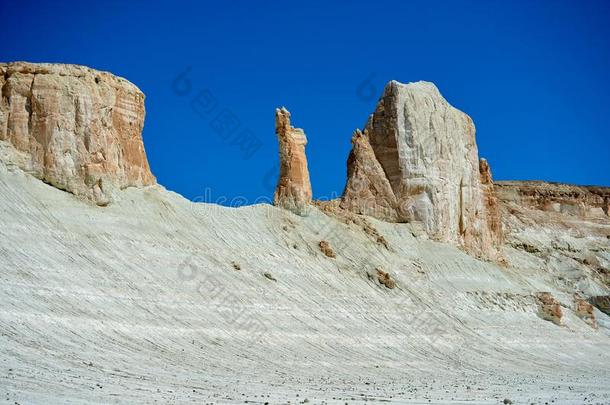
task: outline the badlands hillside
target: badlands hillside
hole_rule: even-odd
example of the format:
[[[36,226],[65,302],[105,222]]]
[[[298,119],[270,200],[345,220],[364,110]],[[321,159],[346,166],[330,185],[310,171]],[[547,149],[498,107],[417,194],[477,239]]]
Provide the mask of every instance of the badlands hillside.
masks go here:
[[[8,403],[335,403],[602,404],[610,404],[610,189],[538,182],[493,182],[489,164],[478,156],[474,125],[469,116],[447,104],[433,83],[388,83],[365,127],[354,132],[347,164],[347,182],[342,197],[336,201],[312,202],[305,131],[292,127],[288,110],[275,111],[281,168],[273,204],[232,208],[192,202],[158,185],[148,165],[143,142],[144,96],[133,84],[110,74],[79,66],[19,63],[0,64],[0,397]]]

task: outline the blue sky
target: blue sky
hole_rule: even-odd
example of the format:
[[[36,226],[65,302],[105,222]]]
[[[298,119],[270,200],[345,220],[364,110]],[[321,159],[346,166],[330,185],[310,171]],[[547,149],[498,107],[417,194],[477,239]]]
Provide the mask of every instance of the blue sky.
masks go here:
[[[134,82],[146,95],[147,116],[143,135],[151,167],[161,184],[190,198],[204,197],[211,202],[243,197],[248,201],[272,196],[277,174],[277,142],[274,132],[274,108],[284,105],[291,111],[294,125],[305,129],[309,142],[307,150],[314,197],[328,197],[343,190],[352,130],[363,126],[386,82],[393,79],[403,82],[422,80],[433,81],[450,103],[469,114],[475,122],[480,155],[489,160],[496,179],[535,179],[583,184],[610,185],[610,1],[404,1],[346,2],[310,1],[305,3],[240,1],[186,2],[103,1],[1,2],[0,61],[69,62],[112,72]],[[234,134],[214,120],[217,114],[231,119]],[[175,79],[186,70],[190,88]],[[203,101],[213,111],[203,111]]]

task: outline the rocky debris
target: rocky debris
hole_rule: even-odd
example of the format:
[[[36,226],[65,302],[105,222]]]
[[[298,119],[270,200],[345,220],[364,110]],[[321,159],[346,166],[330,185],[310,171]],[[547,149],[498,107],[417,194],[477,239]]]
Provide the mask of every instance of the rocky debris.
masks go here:
[[[493,236],[480,175],[474,124],[467,115],[449,105],[432,83],[422,82],[403,84],[393,81],[387,84],[374,112],[369,119],[363,134],[354,133],[353,149],[348,162],[348,178],[341,206],[359,213],[365,213],[386,221],[409,222],[420,222],[429,236],[436,240],[452,242],[462,246],[469,252],[477,256],[496,259],[498,255],[497,237]]]
[[[136,86],[126,80],[107,73],[76,65],[16,62],[0,65],[0,86],[2,93],[0,104],[0,158],[6,163],[15,165],[53,186],[93,201],[99,205],[107,205],[112,199],[114,191],[132,186],[138,187],[155,184],[156,180],[150,170],[142,139],[142,132],[145,114],[144,95]]]
[[[234,261],[230,264],[232,264],[232,267],[236,270],[241,270],[241,265],[237,262]]]
[[[276,110],[276,132],[279,143],[280,167],[280,174],[274,197],[274,205],[278,206],[291,211],[300,216],[307,216],[312,199],[312,193],[305,150],[307,139],[302,129],[292,127],[290,121],[290,113],[283,107]]]
[[[590,298],[590,302],[601,311],[610,316],[610,296],[606,295],[604,296],[595,296]]]
[[[389,250],[390,249],[389,244],[385,237],[375,228],[365,216],[358,214],[346,209],[343,209],[340,204],[340,200],[332,200],[328,201],[315,201],[315,205],[324,213],[348,225],[352,224],[358,227],[377,244],[382,246]]]
[[[334,251],[331,247],[329,242],[324,240],[323,240],[319,242],[319,247],[322,253],[326,256],[330,258],[336,258],[336,255]]]
[[[388,273],[379,268],[376,269],[377,277],[378,282],[384,286],[389,289],[393,289],[397,286],[395,282]]]
[[[598,326],[594,312],[594,309],[593,305],[577,295],[574,295],[575,313],[582,319],[592,327],[597,330]]]
[[[357,129],[352,136],[352,149],[347,160],[347,182],[340,203],[340,207],[358,214],[367,215],[393,222],[399,222],[402,218],[398,211],[398,207],[395,195],[382,167],[378,161],[368,139],[367,130],[363,133]]]
[[[543,292],[536,295],[539,303],[539,313],[542,318],[549,321],[561,326],[562,322],[563,313],[561,308],[561,304],[548,292]]]

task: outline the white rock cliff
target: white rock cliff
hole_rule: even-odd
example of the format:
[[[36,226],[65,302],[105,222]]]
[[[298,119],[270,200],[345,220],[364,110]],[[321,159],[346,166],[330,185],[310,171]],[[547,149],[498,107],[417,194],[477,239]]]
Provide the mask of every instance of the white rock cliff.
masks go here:
[[[475,137],[475,127],[469,116],[451,106],[432,83],[422,82],[403,84],[392,81],[387,84],[374,112],[367,122],[365,131],[373,153],[368,155],[378,161],[368,165],[378,178],[376,167],[381,166],[393,194],[386,192],[385,179],[368,183],[368,191],[363,190],[363,181],[356,181],[352,176],[360,171],[348,168],[348,182],[341,204],[386,221],[420,223],[431,238],[456,243],[475,255],[495,259],[498,255],[497,237],[493,237],[480,176],[478,152]],[[358,184],[359,188],[350,187],[352,183]],[[352,154],[359,154],[356,149]]]

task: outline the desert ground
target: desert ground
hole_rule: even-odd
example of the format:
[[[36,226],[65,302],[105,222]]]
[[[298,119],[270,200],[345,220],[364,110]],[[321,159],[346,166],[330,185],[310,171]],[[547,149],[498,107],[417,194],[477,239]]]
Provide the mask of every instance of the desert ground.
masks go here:
[[[539,257],[506,245],[507,266],[477,259],[450,244],[435,242],[410,224],[394,224],[368,219],[377,236],[352,223],[345,223],[313,207],[306,218],[266,204],[234,208],[191,202],[159,185],[124,189],[110,206],[100,208],[50,186],[3,162],[0,168],[0,394],[7,403],[241,403],[272,404],[322,403],[333,404],[375,402],[451,404],[605,404],[610,403],[610,318],[595,308],[597,330],[570,309],[572,297],[556,272],[541,266]],[[565,306],[562,325],[541,318],[535,293],[548,291]],[[377,268],[389,274],[396,285],[391,290],[379,282]],[[321,240],[327,241],[337,257],[328,257],[318,248]],[[595,282],[580,274],[577,281],[599,289]]]

